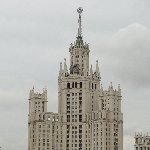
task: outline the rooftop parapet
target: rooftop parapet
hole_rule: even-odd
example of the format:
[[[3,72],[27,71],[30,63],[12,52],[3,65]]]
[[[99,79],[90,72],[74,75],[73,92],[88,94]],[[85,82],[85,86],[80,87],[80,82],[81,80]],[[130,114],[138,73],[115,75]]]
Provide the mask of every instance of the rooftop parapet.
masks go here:
[[[108,90],[103,90],[103,86],[101,84],[100,92],[100,96],[116,96],[121,97],[121,91],[120,84],[118,85],[118,89],[116,89],[118,90],[114,89],[112,82],[111,83],[111,84],[108,88]]]
[[[34,86],[32,90],[30,90],[29,99],[34,99],[32,98],[39,99],[46,99],[47,101],[47,89],[45,88],[43,88],[43,92],[42,93],[36,92],[35,94],[34,90]]]

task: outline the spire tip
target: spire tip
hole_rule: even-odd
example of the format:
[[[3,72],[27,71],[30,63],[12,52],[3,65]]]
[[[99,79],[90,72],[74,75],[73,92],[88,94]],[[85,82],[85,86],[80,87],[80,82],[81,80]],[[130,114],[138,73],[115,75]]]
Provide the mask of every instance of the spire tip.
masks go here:
[[[80,6],[77,10],[77,11],[80,15],[83,11],[83,8],[81,7]]]
[[[77,10],[78,14],[79,12],[79,17],[78,21],[79,25],[78,32],[78,37],[81,37],[82,33],[82,29],[81,25],[82,27],[81,22],[81,13],[83,12],[83,8],[81,7],[80,6]]]

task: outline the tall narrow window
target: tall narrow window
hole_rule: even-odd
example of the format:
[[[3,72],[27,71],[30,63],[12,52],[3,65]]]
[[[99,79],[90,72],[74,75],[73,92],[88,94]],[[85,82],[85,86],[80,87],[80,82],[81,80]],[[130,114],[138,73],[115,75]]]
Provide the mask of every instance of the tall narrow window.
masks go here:
[[[75,88],[77,88],[77,82],[75,82]]]
[[[80,88],[82,88],[82,82],[80,82]]]
[[[74,88],[74,82],[72,82],[72,88]]]
[[[70,88],[70,83],[67,83],[67,88],[71,89]]]
[[[42,102],[42,107],[44,113],[44,102]]]

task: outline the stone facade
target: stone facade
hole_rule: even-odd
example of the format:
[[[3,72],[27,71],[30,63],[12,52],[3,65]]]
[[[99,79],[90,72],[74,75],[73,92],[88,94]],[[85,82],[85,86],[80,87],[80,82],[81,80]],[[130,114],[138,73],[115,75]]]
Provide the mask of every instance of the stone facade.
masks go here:
[[[139,133],[135,134],[135,146],[134,144],[135,150],[150,150],[150,135],[146,134],[148,135],[142,135],[142,133]]]
[[[47,112],[47,90],[44,88],[42,93],[35,93],[34,88],[30,91],[29,100],[29,119],[28,124],[29,134],[28,140],[29,145],[28,150],[115,150],[113,149],[123,150],[123,115],[121,111],[121,90],[119,85],[118,90],[114,89],[112,83],[107,90],[103,90],[103,88],[100,84],[100,74],[98,62],[97,60],[96,63],[95,70],[93,70],[92,64],[89,68],[89,45],[83,42],[83,38],[81,34],[81,15],[82,9],[80,9],[79,14],[79,21],[78,35],[76,41],[71,45],[69,49],[70,55],[70,65],[69,70],[65,58],[64,64],[60,63],[60,69],[58,79],[58,113]]]

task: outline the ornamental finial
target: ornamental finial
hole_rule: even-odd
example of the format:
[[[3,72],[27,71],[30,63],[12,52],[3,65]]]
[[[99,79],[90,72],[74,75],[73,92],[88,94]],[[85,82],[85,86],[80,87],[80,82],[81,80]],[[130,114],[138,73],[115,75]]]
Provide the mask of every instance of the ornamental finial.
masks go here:
[[[78,14],[79,12],[79,17],[78,21],[79,25],[78,32],[78,37],[81,37],[82,33],[81,20],[81,14],[83,11],[82,7],[79,7],[77,10]]]
[[[77,10],[78,13],[81,14],[83,10],[82,6],[81,8],[80,6]]]

